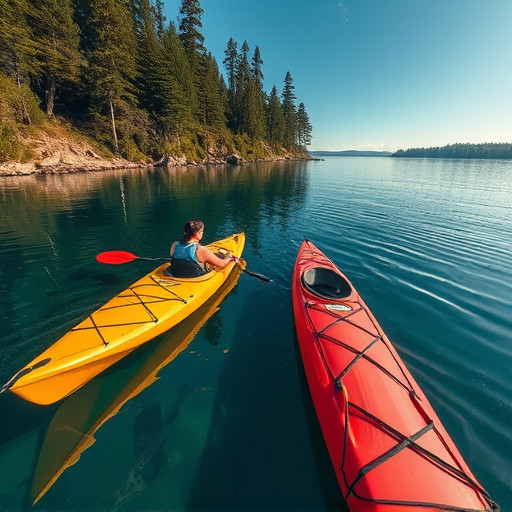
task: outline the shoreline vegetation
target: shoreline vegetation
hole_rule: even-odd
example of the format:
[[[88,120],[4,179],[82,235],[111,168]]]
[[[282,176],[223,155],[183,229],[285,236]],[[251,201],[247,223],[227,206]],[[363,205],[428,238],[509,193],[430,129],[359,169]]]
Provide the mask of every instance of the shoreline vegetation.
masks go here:
[[[197,152],[191,158],[185,153],[178,155],[164,155],[158,160],[153,161],[148,159],[133,161],[111,154],[95,141],[73,129],[67,128],[55,121],[39,129],[32,129],[27,137],[18,135],[15,142],[28,157],[24,156],[23,160],[0,160],[0,177],[29,175],[34,174],[48,174],[90,172],[107,170],[124,169],[210,165],[240,165],[262,161],[305,160],[312,160],[316,158],[301,149],[273,151],[264,142],[260,142],[258,156],[255,156],[254,146],[250,144],[243,147],[240,155],[235,145],[230,153],[225,146],[219,147],[212,143],[203,158],[196,158]]]
[[[73,172],[131,167],[224,164],[239,164],[264,160],[311,159],[305,148],[311,143],[312,129],[304,103],[298,103],[290,71],[285,73],[281,92],[274,84],[267,93],[264,89],[263,60],[258,45],[252,52],[246,40],[241,45],[230,37],[224,55],[224,74],[220,72],[216,59],[205,49],[201,18],[203,12],[199,0],[182,0],[178,20],[168,22],[163,14],[163,0],[60,0],[0,0],[0,176],[40,173]]]

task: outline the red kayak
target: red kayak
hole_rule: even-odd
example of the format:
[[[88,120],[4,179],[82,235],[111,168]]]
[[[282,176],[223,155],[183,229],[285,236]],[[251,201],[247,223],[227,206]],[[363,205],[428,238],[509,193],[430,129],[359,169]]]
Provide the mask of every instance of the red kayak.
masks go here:
[[[499,511],[499,507],[489,496],[471,472],[425,396],[362,299],[349,281],[327,257],[306,239],[301,245],[294,268],[292,284],[293,309],[300,349],[313,402],[338,481],[351,512]]]

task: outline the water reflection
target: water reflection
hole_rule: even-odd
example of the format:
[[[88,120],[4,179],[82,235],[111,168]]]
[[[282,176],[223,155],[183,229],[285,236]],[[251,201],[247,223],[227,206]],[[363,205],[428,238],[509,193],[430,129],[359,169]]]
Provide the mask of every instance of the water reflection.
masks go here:
[[[13,177],[0,179],[0,220],[2,243],[1,258],[10,251],[14,245],[44,247],[46,253],[56,259],[63,258],[61,237],[69,237],[74,228],[84,230],[98,226],[108,226],[109,230],[117,229],[124,230],[129,223],[134,228],[144,230],[150,222],[160,226],[172,217],[182,224],[189,210],[195,211],[197,217],[203,217],[216,229],[224,220],[226,212],[237,218],[236,222],[247,228],[248,224],[257,225],[262,215],[269,217],[278,209],[285,220],[304,201],[307,184],[306,163],[278,162],[231,168],[226,166],[184,168],[129,170],[98,173]],[[12,245],[6,249],[4,242],[10,240]]]
[[[332,157],[322,162],[261,164],[242,166],[118,171],[75,175],[0,179],[0,383],[6,380],[88,314],[152,269],[153,264],[140,262],[113,268],[96,263],[95,254],[117,248],[145,256],[167,256],[171,241],[180,235],[185,219],[199,217],[206,221],[205,243],[242,230],[246,232],[244,255],[250,269],[273,277],[269,286],[244,274],[235,298],[228,297],[219,315],[225,324],[217,327],[212,317],[192,348],[159,373],[162,378],[126,406],[99,431],[94,449],[86,451],[79,464],[65,472],[38,505],[50,509],[76,508],[105,510],[119,503],[121,509],[284,509],[339,510],[340,497],[327,485],[330,461],[317,445],[323,442],[311,408],[304,403],[309,392],[298,371],[290,301],[290,279],[297,248],[293,242],[308,236],[326,250],[356,284],[431,401],[475,474],[505,511],[510,509],[511,448],[508,442],[512,413],[509,389],[510,358],[511,208],[512,162],[474,162],[406,159]],[[56,409],[38,409],[7,393],[0,395],[0,509],[19,510],[50,420]],[[143,437],[148,419],[155,422],[155,444]],[[220,329],[222,336],[219,346],[210,346],[204,337],[216,338]],[[161,451],[167,452],[168,464],[161,468]],[[139,469],[139,462],[148,460],[149,467]]]
[[[156,381],[159,371],[187,347],[200,329],[219,308],[221,303],[235,286],[240,276],[239,272],[232,272],[224,285],[207,303],[185,320],[162,337],[150,343],[150,347],[144,351],[137,351],[128,360],[94,379],[63,401],[50,422],[37,461],[30,493],[31,504],[36,504],[52,486],[65,470],[78,461],[82,453],[95,442],[94,435],[103,424],[118,413],[126,402],[133,398]],[[136,465],[140,472],[135,477],[150,480],[154,479],[166,461],[164,436],[162,434],[162,413],[159,403],[154,403],[141,411],[136,417],[133,428],[135,454],[139,461]],[[180,405],[192,388],[184,388],[180,390],[173,414],[177,416]],[[219,336],[223,333],[219,329],[215,336]],[[214,336],[213,343],[218,343]]]

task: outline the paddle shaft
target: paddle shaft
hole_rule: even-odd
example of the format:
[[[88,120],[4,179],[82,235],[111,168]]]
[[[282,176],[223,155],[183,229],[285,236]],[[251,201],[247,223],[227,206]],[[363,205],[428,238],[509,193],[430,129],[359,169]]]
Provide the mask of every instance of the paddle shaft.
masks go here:
[[[261,280],[266,282],[270,282],[271,280],[270,278],[262,274],[252,272],[242,267],[239,268],[243,269],[241,270],[251,276],[255,277]]]
[[[160,257],[162,258],[141,257],[137,256],[135,259],[139,260],[150,261],[170,262],[172,261],[172,258],[166,258]]]

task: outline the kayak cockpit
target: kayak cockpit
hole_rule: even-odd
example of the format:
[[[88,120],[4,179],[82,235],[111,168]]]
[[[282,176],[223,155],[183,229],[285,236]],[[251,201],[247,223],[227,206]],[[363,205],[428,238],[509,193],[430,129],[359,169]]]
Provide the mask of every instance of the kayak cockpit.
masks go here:
[[[184,277],[179,277],[172,274],[168,268],[160,268],[155,272],[154,277],[160,282],[168,282],[173,284],[182,283],[196,283],[206,281],[212,278],[217,272],[215,269],[213,269],[201,275],[196,276]]]
[[[352,289],[350,285],[341,275],[330,269],[321,267],[307,269],[302,275],[302,285],[312,294],[322,298],[331,299],[343,299],[348,297],[352,294]]]
[[[192,278],[201,277],[208,273],[208,271],[203,264],[201,265],[195,261],[173,258],[171,262],[164,271],[164,275],[169,277],[182,278]]]

